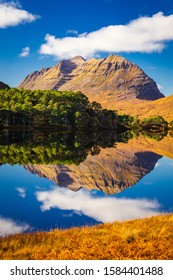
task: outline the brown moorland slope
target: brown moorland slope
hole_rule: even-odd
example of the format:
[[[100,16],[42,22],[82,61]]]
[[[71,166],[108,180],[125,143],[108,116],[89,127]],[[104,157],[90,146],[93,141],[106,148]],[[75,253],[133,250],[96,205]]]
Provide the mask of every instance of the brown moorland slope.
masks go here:
[[[0,259],[17,260],[26,260],[30,259],[37,260],[142,260],[173,260],[173,215],[162,215],[148,218],[129,221],[104,224],[91,227],[73,228],[65,230],[56,230],[49,232],[39,232],[27,234],[21,234],[0,238]]]
[[[129,100],[128,102],[122,101],[117,102],[114,104],[109,104],[105,102],[104,106],[107,108],[115,110],[120,114],[128,114],[133,116],[137,116],[141,119],[142,119],[153,116],[160,116],[164,117],[165,120],[169,121],[173,120],[173,95],[153,101],[148,101],[142,100],[144,101],[136,100]]]

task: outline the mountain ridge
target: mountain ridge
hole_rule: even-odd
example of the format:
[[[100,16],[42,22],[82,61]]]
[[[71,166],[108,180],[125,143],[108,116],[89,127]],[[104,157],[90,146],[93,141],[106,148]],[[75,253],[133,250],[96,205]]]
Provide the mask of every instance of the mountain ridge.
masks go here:
[[[63,60],[53,67],[40,69],[40,71],[36,71],[30,74],[20,83],[19,87],[26,89],[41,89],[49,90],[53,89],[61,91],[80,91],[87,95],[90,100],[99,102],[104,106],[104,101],[113,102],[123,100],[130,100],[134,99],[145,100],[155,100],[164,97],[157,87],[156,83],[148,76],[144,72],[140,67],[124,58],[116,55],[109,55],[108,57],[99,59],[93,58],[86,60],[79,56],[67,60]]]

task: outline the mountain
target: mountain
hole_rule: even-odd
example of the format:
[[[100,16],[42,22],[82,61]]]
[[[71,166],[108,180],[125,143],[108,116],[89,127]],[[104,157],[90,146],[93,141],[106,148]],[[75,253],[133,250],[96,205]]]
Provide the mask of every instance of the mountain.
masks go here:
[[[73,58],[68,60],[63,60],[53,67],[40,69],[40,71],[36,71],[27,76],[19,86],[20,88],[29,89],[53,89],[61,91],[80,91],[87,95],[91,101],[96,101],[102,104],[103,108],[105,104],[114,104],[118,101],[139,99],[137,100],[155,100],[164,97],[157,87],[156,83],[149,77],[136,65],[122,57],[115,55],[111,55],[106,58],[97,59],[93,58],[86,60],[79,56]]]
[[[66,187],[74,191],[78,191],[82,187],[88,190],[94,189],[103,191],[104,193],[111,194],[120,192],[134,185],[147,174],[151,172],[159,159],[163,156],[173,159],[173,137],[169,136],[165,137],[160,141],[156,141],[152,139],[140,136],[140,137],[131,139],[126,143],[117,143],[116,147],[102,149],[98,155],[88,155],[84,161],[78,165],[54,165],[50,164],[46,165],[36,165],[28,164],[24,166],[28,171],[41,177],[47,178],[53,181],[60,186]]]
[[[103,108],[115,110],[120,114],[127,114],[143,118],[156,115],[161,115],[168,121],[173,120],[173,96],[166,97],[159,91],[155,82],[149,77],[136,65],[127,60],[122,57],[114,55],[111,55],[106,58],[98,59],[93,58],[88,60],[78,56],[68,60],[64,60],[52,67],[48,68],[44,68],[39,71],[34,72],[27,76],[19,86],[20,87],[26,89],[53,89],[63,91],[63,90],[67,91],[71,90],[76,91],[80,91],[87,95],[90,100],[99,102]]]
[[[0,89],[10,89],[10,87],[6,84],[0,81]]]
[[[162,154],[170,155],[171,151],[173,157],[173,151],[171,147],[173,143],[173,138],[170,137],[165,143],[164,138],[160,143],[150,139],[145,139],[143,136],[138,139],[132,139],[127,143],[117,143],[116,147],[102,149],[98,155],[88,155],[84,161],[77,166],[73,164],[71,165],[33,165],[29,164],[24,167],[30,172],[38,175],[38,176],[47,178],[55,182],[57,185],[66,187],[74,191],[78,191],[82,187],[89,190],[95,189],[100,190],[108,194],[118,193],[134,185],[147,174],[152,171],[156,163],[162,156]],[[157,153],[154,153],[156,149]]]
[[[73,165],[69,166],[57,165],[32,165],[30,164],[24,167],[32,173],[49,179],[53,181],[58,185],[62,187],[67,187],[73,191],[77,191],[82,187],[88,190],[94,189],[103,191],[104,193],[111,194],[118,193],[134,185],[147,174],[153,169],[156,163],[156,162],[162,157],[151,152],[147,153],[143,153],[131,154],[133,153],[126,154],[121,151],[114,151],[117,150],[112,148],[108,149],[102,150],[100,155],[96,156],[90,156],[82,163],[78,166]]]

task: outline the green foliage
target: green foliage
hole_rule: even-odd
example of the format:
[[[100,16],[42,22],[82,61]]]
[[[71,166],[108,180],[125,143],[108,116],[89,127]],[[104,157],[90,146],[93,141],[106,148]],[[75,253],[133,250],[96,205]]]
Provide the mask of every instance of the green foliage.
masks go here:
[[[156,141],[161,141],[166,135],[167,137],[167,131],[161,131],[163,132],[159,131],[160,132],[156,131],[145,131],[145,130],[141,132],[143,136],[147,137],[148,138],[152,139]]]
[[[156,130],[160,131],[164,130],[168,130],[168,123],[160,116],[155,116],[143,119],[142,121],[135,117],[123,114],[124,115],[117,115],[117,112],[112,110],[102,109],[101,105],[95,101],[91,103],[85,95],[80,92],[67,92],[65,91],[61,92],[54,90],[33,90],[35,91],[12,88],[10,89],[6,89],[0,90],[0,128],[6,128],[19,127],[33,129],[60,130],[75,131],[73,130],[82,131],[117,130],[121,132],[128,130],[134,130],[138,131],[147,130]],[[169,127],[173,128],[173,121],[169,123]]]
[[[161,128],[163,128],[163,129],[168,127],[168,124],[166,120],[163,120],[165,119],[161,116],[155,116],[151,117],[143,119],[141,123],[143,127]]]
[[[117,136],[116,131],[102,131],[102,133],[88,133],[84,131],[79,132],[79,131],[70,132],[66,131],[56,132],[43,131],[45,132],[35,131],[20,131],[22,130],[16,131],[4,130],[0,132],[0,164],[5,164],[7,163],[11,165],[16,164],[22,164],[22,165],[30,163],[35,164],[74,164],[78,165],[80,162],[84,161],[88,154],[98,154],[101,148],[112,147],[117,140]]]
[[[162,116],[155,116],[146,118],[142,120],[138,119],[138,117],[135,117],[123,114],[118,116],[118,123],[123,125],[128,129],[135,131],[135,130],[139,132],[140,131],[144,131],[148,130],[153,131],[159,131],[168,130],[168,123]],[[173,120],[169,125],[171,127],[173,127]]]
[[[37,128],[45,127],[50,128],[55,126],[69,130],[72,129],[84,130],[101,129],[113,129],[117,127],[117,116],[115,112],[110,110],[102,110],[101,105],[96,102],[90,103],[87,97],[80,92],[59,92],[55,90],[33,90],[35,91],[12,88],[8,89],[0,90],[0,127],[23,126],[27,126]]]
[[[172,129],[173,131],[173,120],[171,121],[170,121],[169,125],[170,129]]]
[[[169,123],[170,135],[172,138],[173,136],[173,120]]]
[[[123,125],[128,128],[131,128],[134,121],[134,117],[132,116],[127,115],[125,114],[121,114],[123,115],[119,115],[118,118],[118,123],[121,125]]]
[[[134,117],[132,122],[131,123],[132,128],[135,129],[140,129],[141,126],[140,121],[138,117]]]

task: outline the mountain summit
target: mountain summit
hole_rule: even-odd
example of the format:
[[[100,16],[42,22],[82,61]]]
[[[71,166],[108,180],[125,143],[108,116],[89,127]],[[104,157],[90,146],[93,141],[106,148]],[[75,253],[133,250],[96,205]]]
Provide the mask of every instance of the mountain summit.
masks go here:
[[[96,101],[102,104],[122,100],[131,100],[135,99],[150,100],[155,100],[164,97],[157,87],[156,83],[148,76],[136,65],[122,57],[115,55],[111,55],[106,58],[97,59],[93,58],[86,60],[79,56],[73,58],[68,60],[63,60],[53,67],[40,69],[40,71],[36,71],[28,75],[19,86],[20,88],[29,89],[53,89],[61,91],[80,91],[87,95],[91,101]]]

